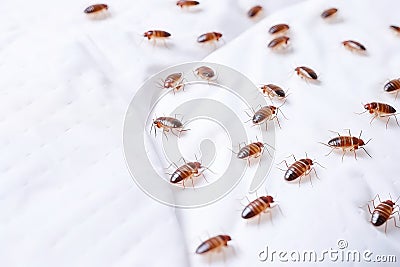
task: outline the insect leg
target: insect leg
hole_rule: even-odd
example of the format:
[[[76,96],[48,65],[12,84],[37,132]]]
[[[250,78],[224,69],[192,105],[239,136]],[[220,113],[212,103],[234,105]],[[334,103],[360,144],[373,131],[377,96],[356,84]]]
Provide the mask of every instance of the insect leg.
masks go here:
[[[346,149],[342,149],[343,151],[342,157],[342,161],[343,163],[344,156],[346,152]]]

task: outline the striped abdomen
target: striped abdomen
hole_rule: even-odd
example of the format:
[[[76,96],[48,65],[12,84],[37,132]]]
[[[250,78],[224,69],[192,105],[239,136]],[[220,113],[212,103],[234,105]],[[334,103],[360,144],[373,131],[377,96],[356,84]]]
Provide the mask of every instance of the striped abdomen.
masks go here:
[[[400,80],[398,79],[395,79],[391,80],[385,84],[384,89],[387,92],[393,92],[399,90],[400,90]]]
[[[201,4],[197,1],[184,0],[181,0],[177,1],[176,5],[180,6],[181,8],[186,7],[198,5]]]
[[[290,38],[286,36],[281,36],[272,40],[268,45],[268,47],[273,49],[282,48],[286,46],[287,45]]]
[[[298,66],[295,70],[299,76],[306,79],[317,80],[318,78],[318,77],[315,71],[310,68],[303,66],[299,67]]]
[[[375,102],[371,103],[370,102],[371,108],[371,113],[374,112],[381,114],[392,114],[396,113],[396,109],[395,109],[391,106],[387,104],[382,103],[378,103]]]
[[[339,136],[332,139],[328,142],[328,145],[332,147],[343,148],[357,147],[358,146],[364,142],[361,142],[362,140],[356,137],[348,136]]]
[[[94,4],[96,5],[92,5],[88,7],[84,10],[84,13],[89,14],[91,14],[107,10],[108,8],[109,7],[105,4]]]
[[[278,34],[283,33],[289,30],[289,25],[285,24],[278,24],[273,26],[269,29],[269,33],[272,34]]]
[[[272,118],[272,117],[275,113],[275,107],[272,108],[271,106],[265,106],[256,111],[252,119],[252,122],[255,124],[260,124]]]
[[[366,51],[365,45],[364,47],[361,43],[360,43],[356,41],[350,40],[348,40],[341,43],[348,49],[352,51]]]
[[[165,31],[159,30],[152,30],[148,31],[144,33],[144,37],[146,37],[150,40],[152,38],[166,38],[171,36],[171,34]]]
[[[392,214],[393,210],[394,203],[392,201],[388,200],[379,204],[374,210],[372,214],[371,223],[375,226],[379,226],[386,222]]]
[[[262,151],[263,146],[265,146],[262,143],[258,142],[256,143],[252,143],[248,145],[247,145],[241,149],[240,150],[237,155],[238,158],[241,159],[247,159],[251,157],[256,157],[260,155]]]
[[[160,117],[153,121],[157,124],[160,124],[160,127],[168,128],[182,128],[183,126],[183,125],[178,119],[170,117]]]
[[[201,35],[197,38],[197,42],[202,43],[212,41],[218,41],[222,36],[222,34],[217,32],[210,32]]]
[[[259,214],[264,211],[268,208],[270,207],[270,203],[273,203],[273,198],[270,196],[262,196],[249,203],[244,209],[241,216],[243,217],[241,218],[247,219],[251,218]]]
[[[309,159],[302,159],[300,160],[299,160],[294,163],[289,167],[284,176],[285,180],[290,181],[294,180],[306,174],[307,171],[311,169],[312,161]]]
[[[198,173],[198,169],[193,161],[188,163],[178,168],[171,176],[170,182],[173,183],[177,183],[189,178],[191,178],[196,174]]]
[[[262,10],[262,6],[258,5],[253,7],[247,12],[249,13],[247,13],[249,17],[253,17],[257,15]]]
[[[202,254],[213,250],[218,249],[224,246],[227,246],[227,242],[231,240],[231,237],[227,235],[219,235],[214,237],[213,237],[205,241],[196,249],[196,253],[198,254]]]

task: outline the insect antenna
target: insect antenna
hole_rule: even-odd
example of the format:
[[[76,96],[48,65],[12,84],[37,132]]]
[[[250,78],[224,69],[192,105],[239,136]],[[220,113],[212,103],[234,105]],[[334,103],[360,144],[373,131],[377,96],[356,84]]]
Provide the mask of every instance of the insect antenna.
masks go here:
[[[362,148],[371,159],[372,157],[367,151],[364,147],[361,147],[361,150]]]

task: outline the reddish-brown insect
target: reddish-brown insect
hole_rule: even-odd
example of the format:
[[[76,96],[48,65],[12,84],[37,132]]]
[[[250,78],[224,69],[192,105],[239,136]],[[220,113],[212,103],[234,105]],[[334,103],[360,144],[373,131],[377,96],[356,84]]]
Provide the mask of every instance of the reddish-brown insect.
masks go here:
[[[289,43],[290,38],[286,36],[281,36],[272,40],[268,45],[268,47],[274,50],[278,50],[286,48],[288,45],[288,41]]]
[[[312,81],[316,81],[318,78],[318,76],[315,71],[308,67],[302,66],[298,67],[296,67],[295,70],[298,76],[306,80]]]
[[[96,5],[92,5],[88,7],[84,10],[84,13],[89,14],[100,13],[105,11],[108,10],[108,5],[104,4],[94,4]]]
[[[321,17],[324,19],[332,18],[337,14],[338,10],[337,8],[331,8],[329,9],[328,9],[322,12]]]
[[[164,81],[162,81],[162,88],[167,89],[173,89],[174,93],[179,90],[184,88],[183,77],[183,73],[175,73],[168,75]]]
[[[159,30],[149,30],[143,34],[143,36],[148,38],[148,40],[154,39],[152,40],[154,40],[158,39],[163,40],[170,37],[171,35],[171,34],[165,31]]]
[[[254,125],[259,125],[265,122],[266,124],[266,130],[267,128],[267,121],[276,119],[277,122],[279,127],[281,128],[279,120],[277,116],[279,111],[280,111],[280,108],[284,103],[279,107],[271,106],[266,106],[262,107],[254,113],[253,118],[252,116],[252,121]],[[282,115],[286,118],[286,117],[281,110]]]
[[[395,93],[396,94],[395,99],[397,99],[397,96],[400,90],[400,80],[398,79],[393,79],[386,83],[384,87],[384,91],[391,93]]]
[[[262,6],[258,5],[253,7],[248,11],[247,15],[251,18],[257,16],[262,10],[263,9]]]
[[[294,158],[295,162],[289,166],[286,161],[287,160],[284,160],[280,163],[284,162],[288,168],[285,173],[284,178],[287,181],[291,181],[295,180],[299,178],[299,185],[301,181],[301,177],[309,175],[312,170],[313,170],[317,178],[318,178],[318,176],[313,166],[314,164],[318,164],[319,166],[324,167],[323,166],[307,157],[304,159],[296,160],[295,155],[290,155]],[[310,182],[311,180],[311,175],[310,177]]]
[[[249,203],[243,210],[241,215],[243,219],[249,219],[261,214],[262,212],[266,212],[271,208],[272,208],[271,204],[273,204],[274,200],[272,196],[261,196],[254,200]],[[262,216],[259,216],[259,221],[261,217]]]
[[[96,4],[88,7],[84,10],[84,14],[85,12],[90,18],[95,19],[103,19],[107,17],[108,15],[108,5],[104,4]]]
[[[338,136],[332,139],[327,143],[329,144],[321,143],[320,141],[320,143],[329,147],[333,149],[325,156],[327,156],[332,153],[333,150],[338,149],[342,149],[343,153],[342,157],[342,161],[347,150],[355,152],[354,153],[355,159],[357,159],[356,154],[356,150],[360,148],[364,150],[368,156],[372,158],[370,155],[363,146],[364,146],[369,143],[371,139],[369,140],[365,143],[361,138],[362,130],[358,138],[353,136],[352,137],[349,129],[349,136],[340,136],[339,132],[338,134],[337,132]]]
[[[156,135],[156,128],[160,128],[163,129],[163,133],[167,138],[166,133],[167,132],[171,131],[175,136],[179,136],[174,131],[174,130],[180,133],[178,134],[180,135],[182,132],[190,130],[188,129],[183,129],[184,127],[181,121],[175,118],[169,117],[160,117],[153,120],[153,124],[151,126],[150,133],[152,130],[154,126],[155,137]]]
[[[242,148],[239,147],[239,151],[237,154],[237,158],[247,160],[249,165],[250,165],[250,158],[257,158],[261,156],[264,152],[264,150],[265,148],[270,155],[268,149],[264,146],[267,145],[271,147],[270,145],[259,142],[254,142],[256,143],[249,143],[251,144],[245,146]]]
[[[400,33],[400,27],[399,26],[391,25],[390,28],[395,34],[399,35]]]
[[[205,177],[203,173],[206,168],[202,166],[200,162],[189,162],[177,168],[173,174],[171,175],[170,182],[175,184],[178,183],[182,182],[182,183],[185,188],[185,182],[189,179],[191,179],[193,187],[194,189],[193,177],[197,177],[201,175],[205,178]],[[205,169],[202,172],[201,169]]]
[[[181,7],[181,8],[185,7],[189,7],[198,5],[201,4],[197,1],[182,0],[178,0],[180,1],[177,1],[176,5]]]
[[[352,52],[365,53],[366,51],[366,50],[365,46],[360,43],[356,41],[350,40],[346,40],[348,41],[343,41],[342,43],[345,48]]]
[[[364,113],[368,111],[370,114],[374,114],[373,118],[372,118],[370,122],[371,124],[373,120],[378,117],[383,118],[388,118],[386,124],[386,129],[387,127],[391,116],[395,116],[394,117],[398,125],[400,126],[397,119],[396,114],[396,109],[391,106],[387,104],[375,102],[371,102],[373,103],[368,103],[364,105],[365,111],[361,113],[357,113],[360,114]]]
[[[202,43],[213,43],[220,40],[219,39],[222,37],[222,34],[218,32],[211,32],[200,35],[197,39],[197,42]]]
[[[273,26],[269,29],[269,33],[272,34],[281,34],[286,33],[289,29],[289,25],[285,24],[278,24]]]
[[[371,202],[374,208],[372,212],[371,211],[370,205],[368,203],[368,208],[369,212],[372,216],[370,222],[375,226],[380,226],[385,223],[385,232],[386,234],[388,220],[393,219],[395,227],[400,228],[400,226],[397,226],[396,221],[394,214],[399,214],[399,209],[395,210],[397,206],[398,209],[400,207],[394,203],[396,203],[398,199],[394,202],[391,200],[387,200],[382,202],[378,194]],[[375,201],[378,196],[379,203],[380,202],[376,208],[375,205]]]
[[[266,85],[262,85],[261,88],[260,88],[264,95],[266,95],[271,99],[276,97],[279,98],[285,98],[286,96],[286,94],[284,90],[280,87],[276,85],[272,84],[268,84]]]
[[[212,251],[220,251],[223,247],[228,245],[228,241],[231,241],[231,237],[228,235],[218,235],[207,240],[200,244],[200,245],[196,250],[196,254],[203,254]]]
[[[216,79],[216,75],[215,71],[211,68],[206,66],[202,66],[197,68],[194,70],[195,75],[204,80],[210,81]]]

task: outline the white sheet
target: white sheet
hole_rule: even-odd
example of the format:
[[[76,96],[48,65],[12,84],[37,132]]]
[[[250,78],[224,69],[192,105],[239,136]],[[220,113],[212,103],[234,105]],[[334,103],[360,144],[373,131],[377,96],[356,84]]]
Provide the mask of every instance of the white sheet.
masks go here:
[[[197,45],[195,39],[201,33],[212,30],[223,31],[226,44],[254,23],[245,16],[248,6],[244,1],[202,1],[200,12],[184,12],[175,6],[175,1],[114,1],[109,3],[111,17],[102,21],[89,20],[82,11],[93,2],[72,0],[55,3],[47,0],[30,2],[5,0],[2,4],[0,47],[1,90],[0,149],[0,266],[130,266],[189,266],[187,247],[173,209],[161,205],[150,199],[135,186],[125,167],[122,150],[122,125],[125,111],[130,99],[145,78],[163,68],[183,61],[198,60],[212,52],[212,48]],[[157,28],[173,33],[167,48],[151,45],[139,35],[145,31]],[[283,7],[298,1],[272,1],[266,9],[266,16]]]

